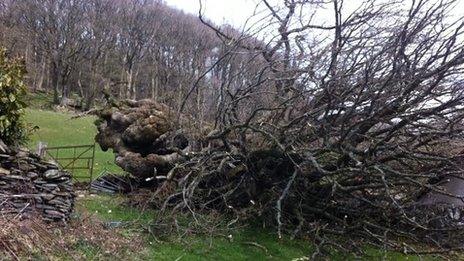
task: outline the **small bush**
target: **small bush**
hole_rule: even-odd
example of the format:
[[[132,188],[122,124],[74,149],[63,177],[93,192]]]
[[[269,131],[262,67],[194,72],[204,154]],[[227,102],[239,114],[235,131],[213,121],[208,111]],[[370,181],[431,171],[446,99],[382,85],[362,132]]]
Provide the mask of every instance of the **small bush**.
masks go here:
[[[23,79],[26,72],[24,62],[22,59],[11,59],[7,57],[6,50],[0,47],[0,137],[6,144],[16,144],[24,142],[26,138],[26,130],[25,123],[23,119],[24,111],[26,105],[25,101],[26,89]]]

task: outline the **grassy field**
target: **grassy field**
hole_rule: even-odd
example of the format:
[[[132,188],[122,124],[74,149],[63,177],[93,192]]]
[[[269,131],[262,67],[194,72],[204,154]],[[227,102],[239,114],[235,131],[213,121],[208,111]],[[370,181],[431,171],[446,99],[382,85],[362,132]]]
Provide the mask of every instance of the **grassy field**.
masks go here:
[[[134,253],[122,252],[117,255],[117,259],[140,260],[291,260],[310,255],[312,251],[310,243],[303,240],[277,239],[275,232],[252,228],[247,228],[231,232],[232,241],[228,235],[210,237],[206,236],[184,236],[181,241],[176,237],[158,241],[144,229],[148,227],[154,214],[154,210],[142,212],[140,210],[122,205],[124,198],[120,196],[93,195],[85,193],[78,198],[76,216],[77,218],[83,213],[89,213],[103,222],[124,221],[132,225],[123,228],[118,232],[131,238],[141,238],[140,252]],[[31,136],[28,147],[35,148],[39,141],[45,142],[50,146],[76,145],[92,143],[97,130],[93,124],[95,117],[85,117],[71,120],[71,114],[55,112],[37,109],[28,109],[26,119],[30,126],[37,126],[36,130]],[[114,254],[109,253],[100,245],[89,242],[88,238],[82,237],[72,247],[72,251],[78,251],[87,260],[110,260],[115,258]],[[110,152],[103,152],[97,147],[95,158],[95,170],[97,174],[104,171],[123,172],[113,163],[114,155]],[[365,259],[376,260],[383,258],[387,260],[419,260],[419,257],[406,257],[398,253],[385,253],[374,250],[370,250],[371,257]],[[351,257],[340,255],[334,258],[340,260],[355,259]]]
[[[55,112],[51,111],[34,109],[27,109],[26,119],[30,127],[36,127],[30,136],[29,147],[34,150],[37,146],[39,142],[45,142],[50,147],[57,146],[80,145],[93,144],[95,135],[97,130],[93,123],[95,119],[94,117],[85,117],[73,119],[71,114]],[[114,164],[114,156],[111,151],[103,152],[97,144],[95,153],[94,176],[106,171],[119,173],[123,171]],[[60,152],[60,156],[72,156],[73,151],[69,150]],[[77,175],[83,175],[82,171]],[[85,164],[82,161],[80,165]]]

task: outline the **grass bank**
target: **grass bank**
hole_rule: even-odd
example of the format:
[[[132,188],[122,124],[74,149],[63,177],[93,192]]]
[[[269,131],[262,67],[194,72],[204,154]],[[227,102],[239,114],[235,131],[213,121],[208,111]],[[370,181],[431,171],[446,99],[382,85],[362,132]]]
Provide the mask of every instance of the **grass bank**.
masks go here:
[[[92,123],[95,121],[95,117],[90,116],[73,119],[71,114],[35,109],[28,109],[26,112],[26,120],[31,128],[35,129],[30,136],[30,139],[28,145],[34,151],[39,142],[45,142],[49,147],[58,146],[79,145],[90,144],[94,144],[94,138],[97,132],[96,126]],[[123,171],[120,168],[114,164],[114,156],[112,151],[103,152],[97,144],[95,153],[94,176],[99,174],[104,171],[114,172],[119,173]],[[71,151],[61,153],[72,153]]]

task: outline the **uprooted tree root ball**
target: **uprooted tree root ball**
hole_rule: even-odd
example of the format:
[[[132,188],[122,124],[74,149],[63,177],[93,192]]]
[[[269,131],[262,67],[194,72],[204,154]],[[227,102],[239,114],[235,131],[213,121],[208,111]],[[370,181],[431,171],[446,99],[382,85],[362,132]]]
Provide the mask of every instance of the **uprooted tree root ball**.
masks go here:
[[[175,163],[182,160],[182,151],[188,150],[189,146],[189,142],[185,134],[175,129],[175,114],[167,107],[149,100],[144,100],[140,101],[124,101],[114,107],[107,108],[99,112],[100,120],[97,121],[98,134],[96,140],[104,151],[111,147],[116,155],[116,164],[126,171],[140,178],[151,178],[157,175],[165,175],[173,167]]]
[[[363,239],[373,245],[414,253],[415,249],[396,241],[401,238],[403,242],[430,243],[449,248],[460,247],[460,239],[464,234],[461,207],[452,204],[453,194],[446,185],[446,179],[460,171],[461,157],[447,157],[430,159],[425,152],[414,151],[397,160],[387,161],[390,156],[399,155],[397,151],[383,151],[361,162],[342,148],[320,148],[316,140],[308,139],[305,133],[294,136],[296,144],[314,144],[308,148],[304,147],[283,149],[282,145],[270,135],[272,128],[247,134],[247,138],[253,139],[253,147],[241,148],[233,142],[227,143],[234,136],[212,132],[201,139],[191,138],[200,136],[193,131],[206,133],[202,130],[174,129],[176,117],[165,107],[146,100],[137,102],[124,101],[101,111],[97,139],[104,149],[113,148],[118,164],[138,178],[157,180],[153,184],[155,189],[148,202],[161,211],[157,227],[165,227],[168,220],[175,220],[173,213],[183,213],[192,216],[197,228],[202,226],[200,216],[209,213],[222,213],[230,222],[258,220],[267,226],[276,228],[278,237],[288,234],[295,236],[311,235],[318,247],[334,246],[331,236],[348,236],[349,246]],[[446,202],[429,204],[423,199],[438,196],[447,196]],[[342,249],[347,245],[334,244]],[[205,221],[205,226],[212,225]]]

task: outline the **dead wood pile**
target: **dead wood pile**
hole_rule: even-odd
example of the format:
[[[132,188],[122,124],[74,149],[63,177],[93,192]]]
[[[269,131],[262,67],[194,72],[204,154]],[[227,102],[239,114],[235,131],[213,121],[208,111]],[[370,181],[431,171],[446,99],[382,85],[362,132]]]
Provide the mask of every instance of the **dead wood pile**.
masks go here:
[[[448,193],[430,183],[427,179],[457,170],[455,164],[443,165],[431,161],[410,166],[411,175],[396,175],[396,165],[354,162],[339,148],[322,149],[313,153],[305,147],[285,149],[270,134],[272,129],[232,136],[232,132],[226,129],[221,132],[208,132],[204,130],[183,128],[175,114],[166,107],[150,100],[136,101],[126,101],[111,105],[99,112],[97,141],[104,150],[112,148],[116,156],[116,163],[134,176],[146,180],[154,180],[155,191],[149,203],[163,212],[183,211],[192,214],[197,224],[201,213],[219,212],[231,217],[231,222],[259,218],[264,224],[277,228],[279,238],[285,231],[295,236],[305,233],[318,233],[322,231],[327,235],[351,235],[367,239],[372,244],[393,249],[401,249],[400,245],[385,238],[387,234],[393,238],[403,237],[412,240],[434,242],[441,247],[459,244],[459,240],[464,234],[462,216],[451,203],[424,205],[417,202],[421,195],[433,193],[444,194]],[[295,130],[294,134],[299,144],[308,144],[303,133],[299,135]],[[158,227],[166,227],[167,221],[160,218]],[[414,176],[418,168],[430,172]],[[385,170],[394,173],[385,178]]]
[[[59,169],[56,163],[46,161],[34,154],[26,150],[7,147],[0,139],[0,214],[5,215],[26,216],[32,213],[38,213],[47,221],[59,221],[68,219],[74,207],[74,197],[72,179],[68,173]]]

